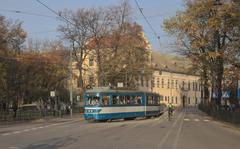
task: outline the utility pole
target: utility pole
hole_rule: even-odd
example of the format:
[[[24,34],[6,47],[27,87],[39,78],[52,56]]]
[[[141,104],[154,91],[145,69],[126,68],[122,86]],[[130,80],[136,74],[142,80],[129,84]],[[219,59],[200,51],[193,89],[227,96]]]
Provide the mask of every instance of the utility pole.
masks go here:
[[[69,86],[70,98],[70,115],[72,119],[72,113],[73,99],[73,93],[72,89],[73,91],[72,82],[72,50],[71,48],[70,51],[70,59],[69,63],[70,73],[69,78],[70,82]],[[74,47],[74,43],[73,42],[73,47],[72,48]]]

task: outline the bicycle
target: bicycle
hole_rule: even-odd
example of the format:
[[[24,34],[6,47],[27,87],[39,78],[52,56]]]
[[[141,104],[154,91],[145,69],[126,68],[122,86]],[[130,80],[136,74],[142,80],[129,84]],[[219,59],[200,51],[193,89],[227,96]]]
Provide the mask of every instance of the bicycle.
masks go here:
[[[168,120],[171,121],[173,112],[173,110],[169,108],[168,111]]]

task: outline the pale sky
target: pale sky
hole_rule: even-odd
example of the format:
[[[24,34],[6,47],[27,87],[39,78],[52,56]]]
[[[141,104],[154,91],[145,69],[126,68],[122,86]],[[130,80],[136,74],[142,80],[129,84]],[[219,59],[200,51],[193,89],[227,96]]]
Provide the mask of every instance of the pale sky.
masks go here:
[[[34,39],[38,39],[51,40],[59,39],[59,34],[56,29],[61,22],[54,17],[55,15],[43,6],[36,2],[36,0],[0,0],[0,15],[6,16],[9,19],[23,21],[23,25],[24,29],[28,32],[28,38]],[[137,0],[145,15],[148,19],[150,23],[160,38],[161,43],[160,46],[157,39],[148,25],[143,18],[141,14],[138,9],[134,0],[129,0],[130,4],[132,8],[132,15],[135,20],[138,24],[142,25],[146,36],[149,40],[152,45],[152,48],[161,52],[162,53],[170,53],[172,52],[170,43],[174,43],[174,38],[167,36],[167,33],[163,32],[162,25],[164,19],[175,15],[177,10],[183,10],[183,0]],[[61,10],[66,8],[75,10],[79,8],[100,7],[108,6],[114,4],[119,4],[121,0],[40,0],[51,8],[57,11]],[[20,11],[24,13],[15,13],[11,11]],[[44,16],[37,16],[31,14],[40,14]],[[54,16],[52,17],[46,17],[48,16]]]

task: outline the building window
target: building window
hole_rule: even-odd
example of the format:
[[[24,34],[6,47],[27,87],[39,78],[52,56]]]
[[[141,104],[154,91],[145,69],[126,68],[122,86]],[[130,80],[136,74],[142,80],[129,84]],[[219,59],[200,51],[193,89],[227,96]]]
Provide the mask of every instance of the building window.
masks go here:
[[[195,82],[192,82],[192,90],[195,91]]]
[[[148,85],[149,81],[147,77],[146,80],[146,87],[149,87],[149,83]]]
[[[165,96],[165,100],[167,103],[167,96]]]
[[[188,99],[188,104],[190,104],[190,96]]]
[[[153,76],[152,81],[152,87],[155,87],[155,78]]]
[[[195,82],[195,91],[198,91],[198,84],[199,83]]]
[[[188,82],[188,90],[190,90],[190,82]]]
[[[178,104],[178,100],[176,95],[175,99],[175,103]]]
[[[185,89],[185,83],[186,82],[182,81],[182,88]]]
[[[89,66],[93,66],[94,64],[94,60],[93,56],[90,56],[89,59]]]
[[[171,80],[171,87],[173,90],[174,86],[174,80]]]
[[[173,95],[171,98],[171,103],[175,102],[174,101]]]
[[[157,78],[157,85],[158,89],[159,87],[160,81],[159,83],[159,78]]]
[[[170,80],[168,78],[168,82],[167,87],[169,90],[170,86]]]
[[[144,80],[142,75],[141,77],[141,85],[143,88],[144,84]]]
[[[175,80],[175,88],[178,89],[178,80]]]
[[[170,100],[168,95],[168,103],[170,102],[169,99]]]
[[[162,83],[162,88],[164,88],[164,79],[162,77],[162,82],[161,85]]]
[[[94,84],[94,78],[91,74],[91,76],[89,76],[89,84],[92,85]]]

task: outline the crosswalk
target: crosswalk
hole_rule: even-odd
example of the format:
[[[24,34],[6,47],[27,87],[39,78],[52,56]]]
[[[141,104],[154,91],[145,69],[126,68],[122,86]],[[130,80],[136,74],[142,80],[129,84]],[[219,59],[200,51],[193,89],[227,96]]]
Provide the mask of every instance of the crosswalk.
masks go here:
[[[203,119],[193,118],[184,118],[183,120],[187,122],[191,122],[189,121],[194,122],[201,122],[201,121],[205,122],[209,122],[211,120],[207,119]]]
[[[184,118],[183,120],[186,122],[207,122],[212,121],[210,119],[206,118],[201,119],[197,118]],[[168,120],[168,117],[164,117],[161,119]],[[174,117],[173,116],[172,120],[176,119]],[[159,118],[154,119],[157,120],[159,120]]]

